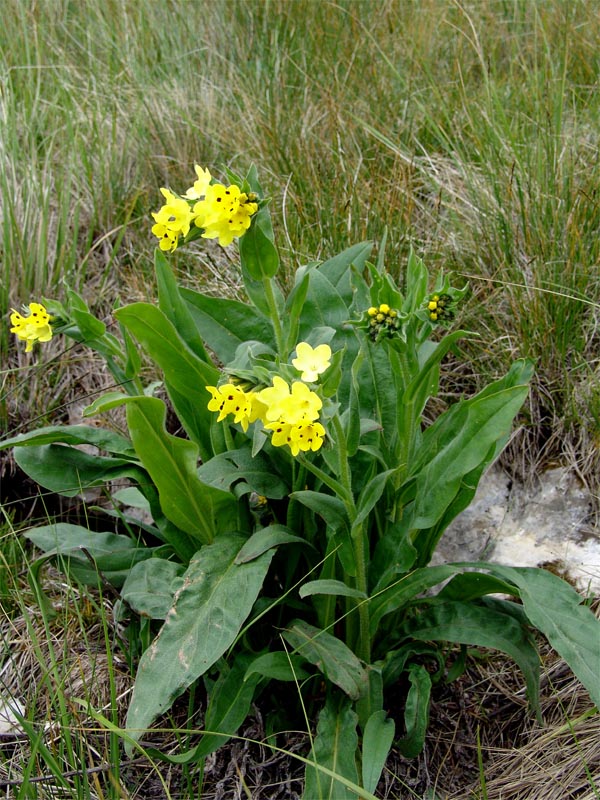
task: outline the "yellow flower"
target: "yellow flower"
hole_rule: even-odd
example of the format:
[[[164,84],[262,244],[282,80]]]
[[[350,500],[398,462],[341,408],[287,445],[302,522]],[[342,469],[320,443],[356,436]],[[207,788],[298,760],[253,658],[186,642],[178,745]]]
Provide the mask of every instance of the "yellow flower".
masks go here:
[[[160,188],[161,192],[165,198],[166,202],[157,212],[151,212],[156,223],[152,228],[152,232],[159,240],[159,249],[171,251],[175,250],[180,236],[186,236],[193,220],[193,215],[189,204],[185,199],[178,197],[165,188]]]
[[[234,185],[226,186],[217,182],[207,187],[205,197],[195,204],[192,210],[196,226],[204,229],[201,237],[211,239],[218,238],[220,246],[228,246],[234,239],[242,236],[251,225],[251,217],[258,209],[258,204],[250,201],[247,194],[241,192],[238,186]]]
[[[324,427],[318,422],[307,419],[301,419],[295,425],[282,421],[272,422],[265,425],[266,429],[272,431],[271,443],[276,447],[286,445],[290,447],[293,456],[297,456],[300,451],[306,452],[310,450],[316,451],[322,446],[325,433]]]
[[[12,326],[10,332],[15,334],[21,340],[27,342],[25,352],[30,352],[33,348],[34,341],[46,342],[51,340],[52,336],[52,330],[50,324],[51,318],[44,306],[38,303],[33,302],[28,305],[30,313],[28,316],[23,316],[13,308],[10,318]]]
[[[220,422],[230,414],[234,414],[234,423],[240,423],[245,433],[251,420],[253,402],[252,397],[253,393],[246,393],[241,389],[233,384],[226,384],[220,387],[208,386],[204,387],[211,393],[212,397],[208,404],[208,409],[212,411],[220,411],[217,421]]]
[[[322,402],[318,395],[300,381],[293,382],[291,388],[287,384],[282,378],[276,375],[273,379],[273,386],[265,389],[258,393],[260,401],[268,407],[264,417],[265,422],[283,422],[294,425],[304,419],[309,420],[316,420],[322,407]]]
[[[319,345],[313,349],[307,342],[300,342],[296,348],[297,357],[291,361],[293,365],[301,374],[302,381],[309,382],[315,382],[318,378],[318,376],[329,368],[331,356],[331,348],[325,344]]]
[[[197,200],[205,196],[208,187],[211,181],[211,175],[208,169],[204,169],[196,164],[194,168],[198,179],[194,182],[193,186],[188,189],[185,194],[186,199]]]
[[[317,451],[322,446],[325,433],[325,429],[319,422],[313,421],[306,421],[298,424],[291,429],[288,436],[288,442],[293,456],[297,456],[299,451],[307,452],[308,450]]]

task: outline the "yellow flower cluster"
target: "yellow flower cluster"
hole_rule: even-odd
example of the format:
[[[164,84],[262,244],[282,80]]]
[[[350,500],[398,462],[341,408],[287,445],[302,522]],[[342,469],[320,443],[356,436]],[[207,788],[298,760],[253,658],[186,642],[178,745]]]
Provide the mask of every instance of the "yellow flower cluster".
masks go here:
[[[291,362],[301,374],[302,381],[293,381],[289,385],[281,376],[274,376],[270,386],[258,391],[244,391],[240,386],[230,383],[218,387],[205,386],[212,396],[208,404],[208,410],[220,412],[217,421],[221,421],[232,413],[235,422],[240,424],[245,433],[250,423],[260,420],[266,430],[271,433],[271,441],[274,446],[288,446],[295,457],[299,452],[316,451],[322,446],[326,430],[318,420],[322,405],[322,401],[318,394],[310,389],[304,381],[312,382],[330,366],[331,350],[328,345],[320,345],[314,349],[304,341],[296,347],[297,357]]]
[[[398,329],[399,325],[398,312],[385,303],[383,303],[376,307],[374,306],[368,308],[367,313],[369,325],[369,333],[372,339],[378,340],[381,335],[391,335]]]
[[[441,321],[449,321],[455,318],[454,310],[451,307],[453,300],[451,296],[447,294],[434,294],[427,303],[427,308],[430,320],[434,322]]]
[[[33,302],[28,305],[30,313],[28,316],[24,316],[12,308],[10,319],[12,326],[9,331],[15,334],[21,340],[27,342],[25,352],[30,352],[33,348],[34,341],[46,342],[52,340],[52,329],[50,325],[51,316],[49,315],[44,306],[38,303]]]
[[[166,201],[159,211],[152,214],[155,221],[152,232],[159,240],[160,249],[166,251],[174,251],[178,245],[180,238],[187,236],[192,224],[203,230],[202,238],[217,238],[220,246],[227,246],[236,238],[242,236],[250,226],[251,218],[258,209],[258,204],[235,184],[227,186],[220,183],[212,183],[211,172],[195,164],[197,179],[181,198],[164,188],[160,190]]]

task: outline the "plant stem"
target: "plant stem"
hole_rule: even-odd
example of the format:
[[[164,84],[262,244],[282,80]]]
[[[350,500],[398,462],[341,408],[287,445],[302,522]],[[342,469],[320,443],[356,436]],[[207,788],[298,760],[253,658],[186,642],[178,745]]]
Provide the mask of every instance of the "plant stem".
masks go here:
[[[352,492],[351,475],[348,459],[345,434],[339,417],[336,413],[332,420],[335,431],[340,465],[340,481],[347,494],[347,498],[339,498],[344,501],[350,522],[356,572],[355,584],[358,589],[366,595],[368,594],[365,528],[364,523],[354,526],[357,514]],[[358,606],[359,624],[358,640],[356,644],[356,654],[367,663],[370,663],[370,632],[369,607],[367,602],[361,601]],[[352,632],[352,627],[348,627],[348,634]]]
[[[269,307],[271,319],[273,326],[278,352],[282,357],[286,354],[283,353],[283,341],[281,324],[271,278],[263,278],[263,285],[266,299]]]

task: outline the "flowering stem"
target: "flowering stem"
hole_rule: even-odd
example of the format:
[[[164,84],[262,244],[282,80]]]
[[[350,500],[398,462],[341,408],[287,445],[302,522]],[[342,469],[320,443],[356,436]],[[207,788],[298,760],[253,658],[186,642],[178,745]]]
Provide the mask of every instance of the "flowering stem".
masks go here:
[[[271,319],[273,326],[278,352],[281,356],[284,356],[283,347],[283,341],[281,324],[271,278],[263,278],[263,285],[265,294],[265,298],[269,307]]]
[[[366,547],[364,522],[355,526],[357,514],[352,492],[351,475],[348,459],[346,439],[339,415],[335,414],[332,420],[335,431],[340,468],[340,478],[346,494],[346,498],[340,497],[345,504],[350,524],[353,545],[356,574],[355,582],[356,588],[367,596],[368,592]],[[369,609],[367,602],[362,602],[358,605],[359,625],[359,630],[356,648],[357,655],[367,663],[370,663],[370,632]],[[348,633],[349,638],[354,631],[349,628]],[[352,616],[348,620],[352,622]]]

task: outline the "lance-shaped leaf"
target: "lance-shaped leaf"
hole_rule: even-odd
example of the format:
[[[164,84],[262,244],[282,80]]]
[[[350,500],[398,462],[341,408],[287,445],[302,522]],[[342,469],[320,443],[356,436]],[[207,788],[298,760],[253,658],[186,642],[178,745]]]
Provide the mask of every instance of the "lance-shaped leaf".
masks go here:
[[[381,710],[373,713],[369,718],[366,724],[363,735],[362,760],[362,783],[367,791],[374,793],[392,745],[395,729],[394,721],[388,718],[385,711]]]
[[[404,715],[406,730],[406,735],[399,740],[398,747],[401,753],[408,758],[414,758],[420,753],[423,747],[429,718],[429,705],[431,686],[431,679],[426,669],[422,665],[412,664],[409,669],[409,678],[411,685],[407,696]]]
[[[83,425],[74,425],[70,426],[47,426],[0,441],[0,450],[15,446],[40,446],[55,443],[59,443],[75,445],[84,444],[92,445],[109,453],[135,457],[135,453],[129,440],[117,433],[100,428]]]
[[[46,489],[68,497],[76,496],[87,488],[102,485],[111,480],[128,477],[142,484],[148,481],[147,473],[136,463],[129,459],[92,455],[70,446],[59,444],[49,444],[38,446],[17,447],[14,454],[15,461],[24,472]]]
[[[155,271],[157,280],[159,303],[160,308],[171,322],[192,351],[203,361],[209,362],[210,360],[201,337],[188,308],[181,295],[182,291],[178,285],[172,270],[163,253],[157,248],[155,252]]]
[[[525,628],[512,616],[491,608],[458,601],[449,601],[428,607],[403,627],[403,632],[413,638],[425,641],[444,641],[491,648],[499,650],[509,655],[520,668],[525,678],[527,695],[533,708],[539,713],[539,672],[540,662],[538,652],[534,641]]]
[[[135,337],[150,356],[162,370],[167,384],[174,389],[172,400],[176,411],[178,397],[185,398],[188,404],[194,404],[196,425],[186,432],[195,438],[200,448],[202,460],[207,460],[212,454],[210,431],[213,415],[207,408],[209,397],[205,385],[215,385],[219,376],[218,370],[212,365],[205,362],[190,349],[173,324],[161,310],[152,305],[144,303],[135,303],[116,310],[114,315]],[[189,416],[189,411],[186,406],[186,412],[183,416]]]
[[[356,731],[357,716],[346,699],[342,702],[330,696],[319,716],[319,720],[311,754],[311,760],[354,783],[358,781],[355,753],[359,742]],[[357,794],[332,776],[326,774],[311,766],[307,766],[303,800],[357,800]]]
[[[127,717],[127,725],[133,738],[137,739],[158,715],[166,711],[177,697],[217,661],[232,644],[249,614],[261,588],[273,554],[272,550],[249,562],[237,565],[234,560],[244,541],[240,536],[222,536],[213,544],[202,548],[192,560],[183,577],[183,584],[176,594],[174,604],[157,637],[142,657],[137,673],[133,694]]]
[[[429,528],[439,520],[457,493],[463,477],[489,458],[490,450],[495,443],[503,441],[509,433],[513,421],[528,393],[528,386],[516,381],[526,381],[532,373],[528,362],[517,362],[507,376],[491,385],[474,397],[455,404],[432,425],[424,433],[417,460],[410,472],[416,477],[416,498],[409,511],[411,528]]]
[[[334,636],[301,620],[295,620],[283,634],[284,638],[294,647],[296,652],[305,659],[319,668],[323,675],[340,688],[355,701],[365,689],[367,681],[367,675],[358,658],[341,640]]]
[[[197,477],[198,448],[196,443],[167,434],[165,427],[166,407],[161,399],[146,397],[133,397],[127,401],[127,422],[135,449],[142,463],[150,475],[158,490],[161,507],[166,517],[181,529],[204,543],[210,543],[217,532],[216,523],[218,517],[222,531],[224,525],[235,524],[236,514],[235,499],[229,494],[204,483]]]
[[[509,581],[517,586],[526,616],[532,624],[545,635],[551,645],[569,665],[572,671],[587,689],[594,703],[600,708],[600,623],[589,607],[582,605],[582,598],[567,582],[543,569],[506,567],[492,564],[479,564],[502,581]]]
[[[251,226],[239,240],[239,246],[240,258],[244,269],[254,281],[274,277],[279,269],[279,257],[274,242],[273,230],[269,211],[267,206],[263,206],[253,218]]]
[[[265,316],[250,305],[234,300],[209,296],[182,287],[181,295],[197,328],[201,333],[204,340],[222,362],[229,363],[235,356],[238,346],[249,340],[257,340],[274,347],[275,343],[271,323]]]

